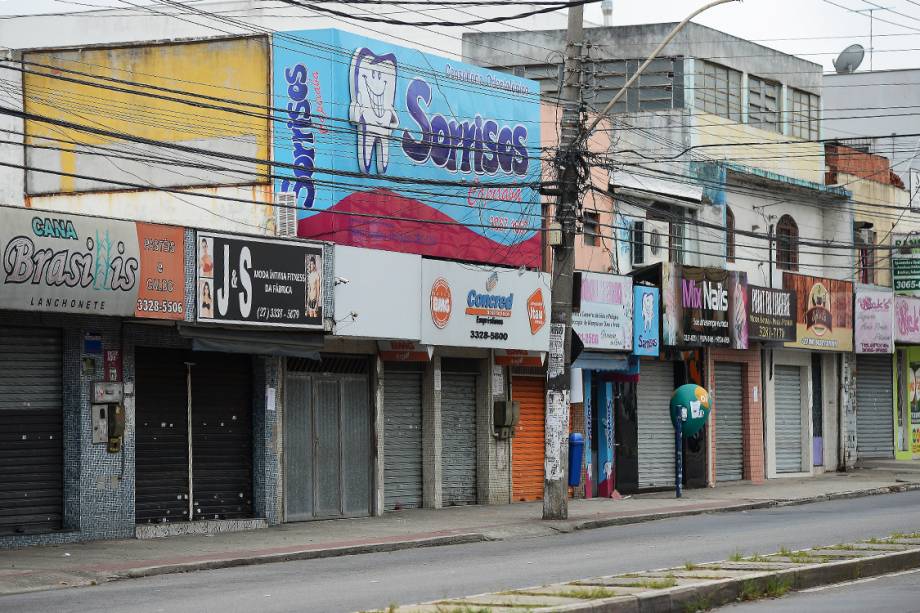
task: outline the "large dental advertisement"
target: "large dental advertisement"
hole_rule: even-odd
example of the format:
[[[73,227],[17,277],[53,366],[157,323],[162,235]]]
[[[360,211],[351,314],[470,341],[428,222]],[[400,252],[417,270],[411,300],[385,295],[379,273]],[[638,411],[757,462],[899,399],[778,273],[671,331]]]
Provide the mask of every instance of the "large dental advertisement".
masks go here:
[[[541,259],[540,221],[541,148],[539,83],[333,29],[289,32],[273,40],[274,188],[297,207],[298,235],[347,245],[516,266],[540,267]]]

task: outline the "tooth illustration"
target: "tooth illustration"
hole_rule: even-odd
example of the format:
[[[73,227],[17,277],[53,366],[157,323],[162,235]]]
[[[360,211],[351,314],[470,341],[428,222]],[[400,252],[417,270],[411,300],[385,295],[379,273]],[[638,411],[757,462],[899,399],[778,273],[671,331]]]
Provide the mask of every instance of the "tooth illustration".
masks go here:
[[[350,121],[357,125],[357,156],[360,168],[366,173],[370,173],[375,149],[377,154],[377,172],[382,175],[386,172],[389,160],[389,140],[394,129],[398,127],[399,121],[395,108],[397,76],[397,59],[393,53],[379,55],[367,48],[358,48],[352,58],[349,75],[351,98],[349,113]]]

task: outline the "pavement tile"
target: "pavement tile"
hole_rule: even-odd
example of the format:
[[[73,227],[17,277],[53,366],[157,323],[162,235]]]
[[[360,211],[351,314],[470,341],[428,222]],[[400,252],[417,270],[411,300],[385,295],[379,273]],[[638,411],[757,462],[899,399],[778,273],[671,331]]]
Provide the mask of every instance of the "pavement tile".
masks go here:
[[[452,599],[439,601],[435,604],[475,605],[480,606],[541,607],[555,607],[575,604],[584,601],[583,599],[566,598],[548,595],[536,596],[505,593],[496,593],[475,596],[459,599]]]
[[[882,552],[869,550],[845,550],[823,549],[814,549],[808,551],[808,555],[827,557],[831,557],[841,559],[851,559],[877,556]]]

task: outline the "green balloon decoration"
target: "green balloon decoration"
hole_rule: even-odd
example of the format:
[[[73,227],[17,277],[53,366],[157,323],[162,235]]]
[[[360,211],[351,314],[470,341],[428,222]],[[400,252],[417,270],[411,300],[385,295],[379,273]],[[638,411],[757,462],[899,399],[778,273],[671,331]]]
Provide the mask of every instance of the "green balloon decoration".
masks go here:
[[[704,427],[711,411],[711,396],[704,388],[695,384],[687,384],[680,387],[673,393],[670,404],[670,410],[672,423],[676,429],[678,419],[685,415],[683,425],[683,437],[688,438],[694,436]]]

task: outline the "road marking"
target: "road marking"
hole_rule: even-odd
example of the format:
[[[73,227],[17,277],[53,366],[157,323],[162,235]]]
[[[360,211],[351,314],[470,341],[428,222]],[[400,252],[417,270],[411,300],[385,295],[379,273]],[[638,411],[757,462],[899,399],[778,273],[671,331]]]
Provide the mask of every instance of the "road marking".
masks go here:
[[[883,579],[918,573],[920,573],[920,569],[911,569],[895,573],[860,579],[842,583],[839,583],[802,590],[798,593],[808,593],[817,592],[845,587],[872,582]]]

